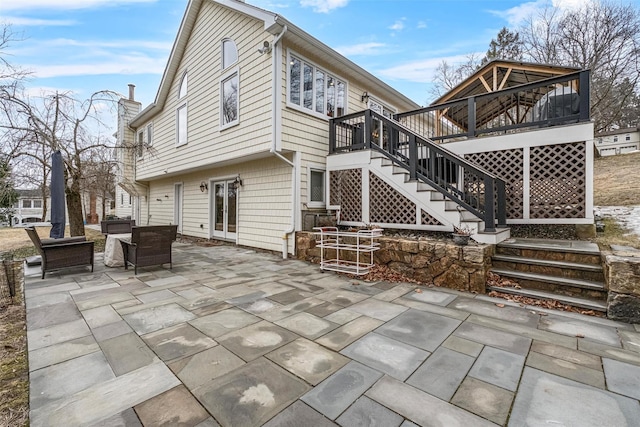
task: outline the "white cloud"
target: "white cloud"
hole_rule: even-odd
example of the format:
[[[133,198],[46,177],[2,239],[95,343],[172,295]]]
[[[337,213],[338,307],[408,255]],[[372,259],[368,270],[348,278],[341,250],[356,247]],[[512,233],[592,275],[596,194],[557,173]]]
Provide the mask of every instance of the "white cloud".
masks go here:
[[[595,0],[537,0],[530,2],[526,2],[519,5],[503,11],[498,11],[492,10],[491,13],[506,20],[511,27],[517,27],[530,17],[535,16],[546,7],[553,7],[563,11],[577,9]]]
[[[144,74],[162,74],[166,64],[166,58],[153,58],[142,56],[128,56],[124,55],[107,61],[99,62],[77,63],[67,63],[59,65],[51,64],[40,65],[34,64],[26,64],[25,68],[32,70],[35,77],[42,78],[65,77],[95,75],[123,74],[127,75]]]
[[[402,80],[423,83],[432,83],[435,70],[443,60],[451,64],[461,63],[467,59],[467,55],[457,55],[455,56],[432,58],[409,62],[378,71],[377,74],[393,80]]]
[[[506,20],[510,27],[516,27],[523,23],[528,18],[532,16],[549,4],[547,0],[538,0],[533,2],[527,2],[503,11],[489,11],[493,14]]]
[[[400,31],[404,29],[405,27],[404,20],[406,20],[406,18],[403,18],[399,20],[396,20],[394,24],[388,27],[390,29],[394,31]]]
[[[313,7],[314,12],[321,13],[329,13],[331,10],[346,6],[350,0],[300,0],[300,5],[303,7]]]
[[[77,24],[77,22],[72,20],[53,20],[41,19],[29,18],[13,17],[7,16],[2,19],[12,25],[19,26],[72,26]]]
[[[334,49],[343,55],[348,56],[354,56],[377,55],[383,53],[382,51],[387,45],[383,43],[371,42],[367,43],[363,43],[347,46],[343,46],[337,47]]]
[[[423,21],[419,21],[417,25],[418,30],[419,29],[422,29],[427,28],[427,24]]]
[[[107,6],[118,6],[123,4],[138,3],[145,3],[154,2],[158,0],[2,0],[2,5],[3,11],[31,10],[35,9],[42,10],[49,10],[53,9],[60,10],[67,10],[86,9]]]

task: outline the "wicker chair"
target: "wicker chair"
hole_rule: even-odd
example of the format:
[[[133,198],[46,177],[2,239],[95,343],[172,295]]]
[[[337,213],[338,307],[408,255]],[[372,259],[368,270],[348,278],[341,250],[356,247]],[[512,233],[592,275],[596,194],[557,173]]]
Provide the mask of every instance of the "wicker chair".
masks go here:
[[[172,258],[171,247],[177,236],[177,225],[165,225],[161,226],[134,226],[131,230],[131,241],[123,239],[121,241],[126,270],[130,264],[134,267],[135,274],[137,274],[137,268],[140,267],[169,263],[172,269]]]
[[[41,260],[42,280],[45,276],[45,272],[74,267],[83,266],[91,266],[92,273],[94,269],[94,241],[87,241],[84,236],[59,239],[47,239],[41,240],[33,226],[25,229],[30,238],[41,256]]]
[[[135,226],[135,220],[130,220],[113,220],[101,221],[101,231],[105,236],[109,234],[116,234],[131,233],[132,226]]]

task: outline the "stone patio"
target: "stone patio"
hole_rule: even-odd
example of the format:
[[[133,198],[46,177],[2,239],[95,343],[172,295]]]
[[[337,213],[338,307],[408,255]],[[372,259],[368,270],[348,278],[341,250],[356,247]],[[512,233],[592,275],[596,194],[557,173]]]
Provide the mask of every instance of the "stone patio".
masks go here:
[[[543,425],[614,426],[637,425],[640,414],[640,326],[576,314],[521,306],[501,300],[439,288],[419,287],[409,283],[365,282],[321,270],[317,265],[233,246],[204,247],[176,242],[173,271],[159,266],[142,269],[136,277],[130,269],[104,267],[102,254],[97,254],[94,274],[83,268],[48,275],[44,281],[39,278],[39,269],[25,271],[32,426],[283,426],[478,426],[491,425],[530,426]]]

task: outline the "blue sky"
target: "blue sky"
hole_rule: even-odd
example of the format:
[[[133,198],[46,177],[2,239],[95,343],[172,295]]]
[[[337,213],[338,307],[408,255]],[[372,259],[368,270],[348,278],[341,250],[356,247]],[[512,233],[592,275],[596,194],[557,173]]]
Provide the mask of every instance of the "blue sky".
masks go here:
[[[10,24],[14,34],[23,40],[14,42],[6,52],[11,63],[35,72],[28,85],[33,93],[45,90],[73,91],[77,98],[84,99],[95,91],[107,89],[126,94],[128,82],[136,85],[136,98],[146,106],[153,101],[177,31],[188,0],[1,0],[0,5],[0,22]],[[451,63],[459,62],[469,53],[485,54],[491,40],[504,25],[514,29],[526,15],[550,1],[557,7],[570,7],[583,0],[544,0],[530,1],[498,0],[246,0],[251,4],[279,14],[383,80],[421,105],[426,105],[432,98],[429,91],[434,69],[443,59]]]

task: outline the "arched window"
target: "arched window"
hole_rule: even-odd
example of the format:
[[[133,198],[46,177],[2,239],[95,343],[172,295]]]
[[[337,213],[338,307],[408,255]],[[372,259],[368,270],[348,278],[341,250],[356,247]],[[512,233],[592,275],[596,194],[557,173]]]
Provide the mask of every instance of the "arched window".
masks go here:
[[[179,103],[176,112],[176,147],[187,144],[187,100],[186,96],[187,94],[187,81],[188,83],[187,73],[185,72],[182,77],[178,93],[178,97]]]
[[[222,43],[222,69],[225,69],[234,64],[238,61],[238,54],[236,45],[234,41],[230,39],[225,39]]]
[[[181,83],[179,88],[178,99],[182,99],[183,97],[187,95],[187,85],[188,77],[187,79],[187,75],[186,71],[183,75]]]

